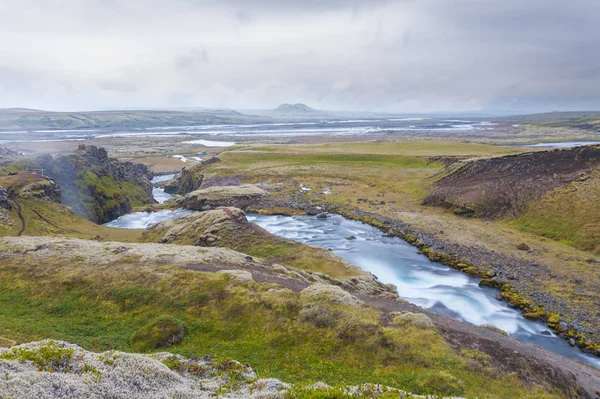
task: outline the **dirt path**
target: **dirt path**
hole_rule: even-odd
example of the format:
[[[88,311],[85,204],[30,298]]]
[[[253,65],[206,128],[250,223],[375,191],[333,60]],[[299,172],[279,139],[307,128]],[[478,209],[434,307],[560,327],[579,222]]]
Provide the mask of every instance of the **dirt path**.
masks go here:
[[[21,223],[21,227],[18,233],[17,232],[17,236],[21,236],[25,231],[26,227],[26,222],[23,215],[22,211],[22,207],[20,203],[14,199],[12,201],[14,204],[17,210],[18,218],[19,218]]]
[[[74,230],[70,229],[66,229],[59,226],[55,224],[49,220],[40,213],[34,209],[30,207],[27,208],[27,209],[32,212],[36,214],[39,218],[48,224],[55,228],[62,230],[66,232],[77,232]]]

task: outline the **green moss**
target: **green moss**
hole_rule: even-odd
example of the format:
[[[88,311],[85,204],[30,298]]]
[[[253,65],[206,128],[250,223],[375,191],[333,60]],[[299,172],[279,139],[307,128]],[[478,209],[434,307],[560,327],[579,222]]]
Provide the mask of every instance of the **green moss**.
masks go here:
[[[49,337],[75,342],[87,349],[152,350],[162,339],[185,323],[185,339],[168,350],[188,357],[210,355],[220,360],[232,358],[251,365],[261,377],[273,377],[293,383],[310,384],[323,381],[334,386],[354,385],[371,382],[390,386],[413,392],[457,392],[461,388],[468,397],[513,398],[553,397],[529,392],[514,378],[483,374],[471,368],[471,359],[453,350],[435,330],[420,330],[408,324],[399,328],[383,326],[380,322],[381,314],[375,309],[368,307],[355,308],[339,304],[317,303],[333,315],[335,322],[316,327],[312,321],[300,317],[305,304],[299,294],[289,291],[280,293],[268,292],[269,288],[282,288],[276,284],[254,283],[238,285],[220,275],[190,271],[162,264],[137,266],[113,264],[96,269],[47,258],[41,274],[39,262],[24,255],[9,259],[0,266],[0,324],[10,335],[1,330],[3,335],[20,342]],[[426,372],[433,380],[437,374],[440,382],[426,387],[418,381]],[[58,300],[64,310],[58,313],[48,311],[48,304]],[[451,376],[439,373],[448,371]]]
[[[530,205],[528,209],[522,216],[515,220],[511,224],[525,231],[563,242],[581,250],[594,252],[600,254],[600,202],[600,170],[596,170],[584,179],[575,181],[568,187],[553,190],[540,200]]]
[[[138,352],[146,352],[164,346],[169,346],[180,341],[182,339],[185,328],[185,323],[179,319],[169,316],[161,316],[156,319],[136,332],[133,338],[133,349]]]
[[[73,356],[74,351],[71,349],[64,348],[51,341],[45,343],[38,348],[20,348],[16,347],[5,353],[0,355],[0,359],[9,360],[17,360],[23,362],[31,362],[35,365],[37,365],[40,371],[52,371],[59,370],[64,367]]]
[[[560,314],[556,313],[552,313],[548,318],[548,326],[552,328],[557,328],[560,322]]]

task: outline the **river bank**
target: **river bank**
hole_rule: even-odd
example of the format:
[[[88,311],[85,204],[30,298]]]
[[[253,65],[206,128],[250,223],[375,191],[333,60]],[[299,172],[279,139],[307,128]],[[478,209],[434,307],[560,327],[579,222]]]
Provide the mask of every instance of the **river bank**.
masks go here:
[[[540,280],[544,273],[550,273],[549,268],[542,264],[490,250],[482,246],[464,244],[445,238],[433,225],[430,229],[418,228],[411,224],[398,219],[363,211],[355,207],[327,201],[322,198],[318,201],[319,212],[327,212],[340,215],[348,219],[365,223],[377,228],[389,235],[398,237],[417,248],[431,260],[441,263],[480,279],[480,284],[492,287],[501,291],[499,298],[506,301],[513,308],[517,309],[526,317],[544,322],[559,336],[573,346],[577,346],[587,353],[600,356],[600,332],[597,327],[600,322],[593,314],[588,313],[582,305],[566,301],[563,297],[549,294],[537,288],[534,283]],[[283,215],[298,215],[315,208],[315,203],[302,193],[294,193],[286,198],[279,195],[277,199],[266,200],[250,211],[264,214]]]
[[[479,285],[479,279],[454,270],[428,258],[423,253],[399,238],[383,233],[377,228],[336,215],[325,218],[319,218],[308,216],[275,216],[255,214],[249,214],[248,219],[275,235],[331,250],[335,254],[373,274],[384,284],[395,284],[401,297],[425,309],[476,325],[492,325],[505,331],[512,337],[517,338],[523,342],[540,346],[550,351],[588,363],[600,369],[600,359],[572,348],[565,342],[550,332],[548,327],[542,322],[523,318],[521,313],[504,302],[497,300],[498,290]]]
[[[497,301],[497,290],[480,286],[480,277],[489,277],[489,273],[483,276],[459,263],[452,263],[448,265],[476,277],[472,277],[444,267],[442,263],[450,263],[424,245],[434,243],[423,240],[423,236],[414,236],[413,243],[405,239],[410,237],[405,226],[377,219],[370,215],[354,213],[347,220],[340,216],[334,216],[324,219],[306,216],[288,217],[267,216],[258,214],[248,216],[249,221],[256,223],[271,233],[284,238],[329,249],[349,262],[378,277],[383,283],[396,285],[400,296],[419,306],[474,325],[489,324],[508,332],[512,336],[530,344],[539,345],[551,351],[600,367],[600,358],[585,354],[573,348],[550,332],[548,327],[540,321],[524,319],[517,306]],[[146,228],[154,224],[190,215],[193,211],[183,209],[163,210],[156,212],[137,212],[122,217],[106,225],[111,227],[126,228]],[[410,264],[398,276],[396,264],[405,263],[408,258]],[[321,208],[341,213],[340,209],[330,206]],[[348,251],[347,246],[361,246],[357,251]],[[350,229],[342,229],[342,225],[353,224]],[[421,250],[411,249],[411,245],[418,246]],[[356,223],[350,219],[356,220],[367,224]],[[267,200],[260,205],[267,205]]]

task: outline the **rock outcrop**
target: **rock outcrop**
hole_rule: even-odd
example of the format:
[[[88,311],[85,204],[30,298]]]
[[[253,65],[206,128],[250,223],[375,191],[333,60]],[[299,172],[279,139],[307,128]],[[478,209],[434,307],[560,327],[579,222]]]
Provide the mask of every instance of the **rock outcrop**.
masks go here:
[[[3,208],[7,210],[11,210],[12,206],[9,200],[9,196],[8,193],[4,187],[0,186],[0,208]]]
[[[50,178],[29,184],[24,187],[20,190],[19,195],[24,198],[33,198],[42,199],[54,202],[60,203],[61,199],[61,192],[60,188],[54,180]]]
[[[236,208],[222,208],[198,213],[194,213],[174,220],[170,220],[156,224],[151,226],[144,232],[144,236],[153,241],[157,241],[161,243],[167,243],[190,244],[200,246],[230,246],[233,244],[232,240],[239,239],[248,234],[269,234],[265,231],[259,231],[252,226],[247,220],[243,211]]]
[[[199,211],[217,207],[234,207],[242,209],[246,209],[254,207],[259,208],[260,202],[268,196],[267,192],[253,185],[247,184],[238,186],[215,186],[193,191],[184,197],[177,200],[178,203],[182,208]]]
[[[151,354],[136,354],[114,351],[99,353],[90,352],[76,345],[61,341],[46,341],[34,342],[0,350],[0,395],[4,397],[61,399],[68,398],[160,399],[165,398],[205,399],[221,397],[232,398],[283,399],[293,385],[271,378],[260,380],[250,365],[244,365],[234,360],[217,361],[208,356],[191,359],[166,352]],[[367,398],[388,397],[392,393],[399,398],[426,398],[419,395],[411,395],[398,389],[370,384],[335,389],[321,382],[307,388],[303,388],[305,392],[314,391],[315,397],[346,397]],[[432,399],[437,397],[427,396]]]
[[[72,208],[74,212],[97,223],[105,223],[131,211],[132,207],[154,202],[151,183],[152,173],[145,165],[109,158],[105,149],[99,147],[80,145],[78,149],[74,154],[56,157],[44,156],[37,159],[46,174],[54,179],[61,188],[61,201]]]
[[[577,148],[535,152],[471,161],[467,162],[432,185],[431,191],[422,204],[451,208],[455,213],[466,216],[489,217],[517,216],[523,213],[530,204],[542,198],[545,194],[554,189],[567,186],[575,180],[583,178],[600,165],[600,146],[586,146]]]
[[[184,195],[200,188],[204,179],[203,170],[205,166],[219,162],[220,162],[220,158],[212,157],[200,163],[184,167],[179,174],[164,186],[165,192],[172,194]]]
[[[0,147],[0,165],[6,164],[19,159],[23,157],[23,154],[17,151],[8,148],[2,147]]]

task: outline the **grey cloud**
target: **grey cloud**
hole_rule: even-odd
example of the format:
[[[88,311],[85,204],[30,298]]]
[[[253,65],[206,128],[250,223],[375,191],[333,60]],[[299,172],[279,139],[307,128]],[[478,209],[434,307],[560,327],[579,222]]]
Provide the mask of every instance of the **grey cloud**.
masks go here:
[[[187,53],[176,58],[176,63],[177,67],[184,69],[194,68],[201,64],[208,63],[210,59],[208,51],[204,48],[193,48]]]
[[[515,106],[521,110],[600,108],[600,36],[600,25],[595,20],[600,11],[598,0],[502,0],[332,0],[328,1],[230,0],[176,0],[168,2],[156,0],[65,0],[59,3],[36,0],[25,0],[4,5],[0,18],[0,88],[0,107],[18,106],[52,108],[190,107],[195,106],[249,108],[272,107],[281,102],[305,102],[320,108],[379,110],[403,112],[463,111]]]

